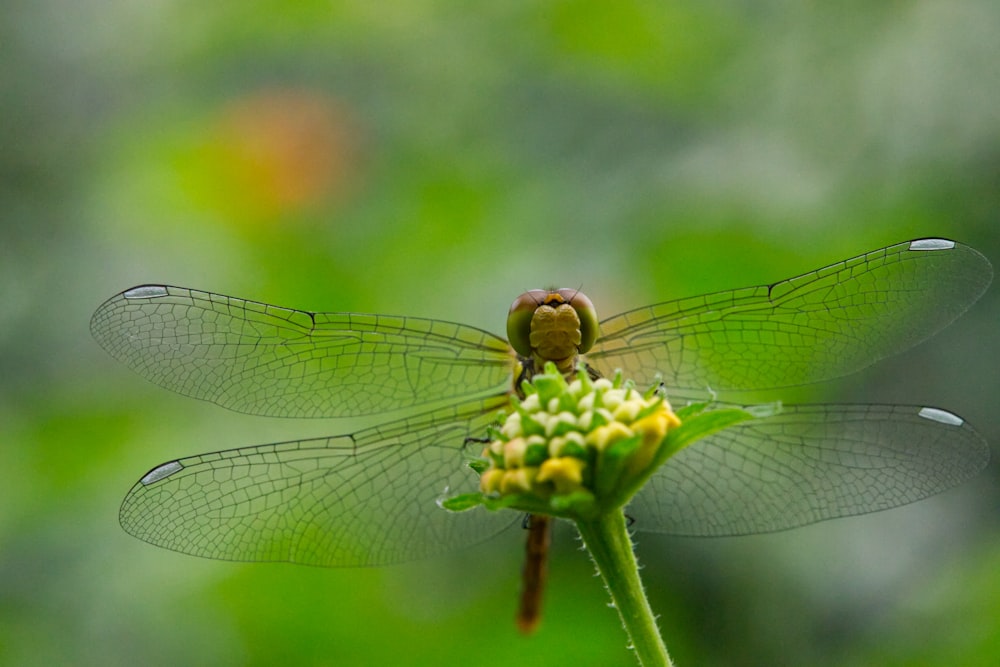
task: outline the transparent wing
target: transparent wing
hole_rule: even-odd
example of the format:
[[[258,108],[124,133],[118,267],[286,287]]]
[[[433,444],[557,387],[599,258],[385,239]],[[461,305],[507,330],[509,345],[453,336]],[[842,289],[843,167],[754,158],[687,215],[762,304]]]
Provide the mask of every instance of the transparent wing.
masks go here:
[[[989,449],[982,437],[955,415],[938,409],[890,405],[788,405],[777,415],[737,425],[694,443],[666,461],[629,505],[626,513],[636,518],[636,529],[690,536],[738,535],[783,530],[831,518],[869,513],[913,502],[953,487],[977,474],[989,461]]]
[[[587,358],[606,374],[620,368],[640,385],[652,383],[658,371],[668,388],[728,390],[759,389],[799,385],[849,374],[918,343],[949,324],[979,298],[993,278],[991,264],[973,248],[942,239],[922,239],[886,247],[782,282],[667,302],[617,315],[600,323],[601,337]]]
[[[365,566],[402,562],[452,550],[485,540],[519,519],[514,514],[474,511],[452,514],[436,506],[437,499],[446,491],[475,490],[478,478],[463,462],[462,446],[467,435],[481,435],[498,410],[507,404],[507,397],[496,397],[457,408],[447,408],[343,436],[248,447],[170,461],[151,470],[127,494],[120,511],[120,523],[129,534],[161,547],[208,558],[244,561],[281,561],[324,566]]]
[[[435,320],[346,313],[316,313],[294,310],[200,291],[161,285],[148,285],[130,289],[101,304],[93,316],[90,329],[102,348],[144,377],[165,388],[240,412],[269,416],[302,417],[348,417],[397,411],[442,401],[504,391],[510,388],[513,357],[505,340],[472,327]]]

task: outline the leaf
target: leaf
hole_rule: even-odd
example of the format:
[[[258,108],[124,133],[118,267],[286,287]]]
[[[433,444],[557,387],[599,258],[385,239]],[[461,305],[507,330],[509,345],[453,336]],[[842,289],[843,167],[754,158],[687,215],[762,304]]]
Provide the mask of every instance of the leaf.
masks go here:
[[[696,404],[677,411],[678,416],[682,421],[681,425],[675,428],[670,432],[658,458],[665,459],[698,440],[741,422],[771,416],[777,412],[773,406],[755,406],[751,409],[735,408],[706,409],[707,404]],[[688,408],[698,407],[702,408],[693,416]]]
[[[482,493],[477,492],[473,493],[461,494],[441,501],[440,505],[442,508],[452,512],[461,512],[466,511],[480,505],[484,504],[484,498]]]

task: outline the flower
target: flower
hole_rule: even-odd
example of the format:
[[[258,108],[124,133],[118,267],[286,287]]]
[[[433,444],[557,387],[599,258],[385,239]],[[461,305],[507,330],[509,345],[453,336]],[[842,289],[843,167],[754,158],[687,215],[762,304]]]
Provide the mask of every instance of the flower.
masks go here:
[[[665,398],[655,388],[644,395],[618,373],[613,380],[603,379],[592,380],[583,366],[570,383],[552,364],[546,364],[545,371],[522,385],[524,399],[512,398],[512,410],[500,427],[490,430],[491,438],[476,469],[480,472],[480,492],[485,504],[563,516],[577,516],[623,506],[661,460],[656,457],[670,430],[680,425],[680,421]]]

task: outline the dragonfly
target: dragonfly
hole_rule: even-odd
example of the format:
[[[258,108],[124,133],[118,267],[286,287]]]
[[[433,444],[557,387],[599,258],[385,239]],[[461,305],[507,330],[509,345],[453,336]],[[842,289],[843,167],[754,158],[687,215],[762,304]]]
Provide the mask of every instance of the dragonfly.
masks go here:
[[[426,318],[297,310],[197,290],[163,285],[140,285],[109,298],[93,315],[90,328],[98,343],[114,357],[156,385],[242,413],[272,417],[351,418],[362,425],[337,435],[226,449],[174,459],[151,468],[127,493],[119,513],[125,531],[156,546],[202,557],[236,561],[275,561],[335,567],[388,565],[443,554],[483,541],[523,520],[513,512],[446,512],[437,504],[445,492],[477,488],[477,476],[467,465],[470,439],[481,438],[509,404],[517,383],[553,354],[527,341],[524,310],[558,292],[568,303],[576,290],[524,294],[512,307],[507,330],[515,344],[477,327]],[[973,248],[947,239],[923,238],[888,246],[779,282],[663,302],[598,321],[587,311],[571,357],[606,377],[618,370],[641,386],[660,383],[668,395],[710,391],[716,394],[802,385],[848,375],[913,346],[952,322],[978,299],[992,280],[991,263]],[[823,520],[878,511],[916,501],[955,486],[978,473],[989,460],[988,444],[961,416],[934,406],[827,404],[786,405],[770,416],[737,424],[680,451],[661,467],[626,508],[636,530],[686,536],[744,535],[783,530]],[[545,541],[529,538],[529,561],[544,558]]]

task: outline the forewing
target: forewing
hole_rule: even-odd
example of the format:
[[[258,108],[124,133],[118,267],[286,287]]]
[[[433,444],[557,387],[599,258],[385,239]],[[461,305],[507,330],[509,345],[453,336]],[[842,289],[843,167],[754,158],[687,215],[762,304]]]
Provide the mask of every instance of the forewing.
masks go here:
[[[886,247],[782,282],[667,302],[615,316],[600,323],[601,337],[588,357],[605,375],[619,368],[641,385],[652,383],[659,371],[667,388],[727,390],[760,389],[798,385],[850,374],[884,357],[909,348],[949,324],[979,298],[992,279],[992,265],[973,248],[942,239],[922,239]]]
[[[984,439],[960,418],[940,409],[890,405],[806,405],[785,407],[779,414],[745,422],[693,443],[665,462],[625,510],[636,519],[636,529],[681,535],[700,536],[740,535],[782,530],[827,519],[879,511],[913,502],[953,487],[978,473],[989,461],[989,448]]]
[[[152,544],[196,556],[235,561],[281,561],[323,566],[368,566],[408,561],[468,546],[490,537],[517,519],[510,514],[474,510],[455,514],[439,508],[436,501],[447,491],[475,490],[478,478],[467,466],[462,452],[465,436],[482,436],[499,409],[507,404],[507,397],[497,397],[458,408],[447,408],[343,436],[248,447],[175,460],[155,467],[130,490],[120,510],[120,522],[127,532]]]
[[[240,412],[269,416],[304,417],[345,417],[386,413],[444,401],[506,390],[511,384],[513,357],[505,340],[469,326],[433,320],[350,313],[315,313],[288,309],[185,288],[149,285],[130,289],[101,304],[91,320],[91,332],[105,350],[144,377],[165,388]]]

